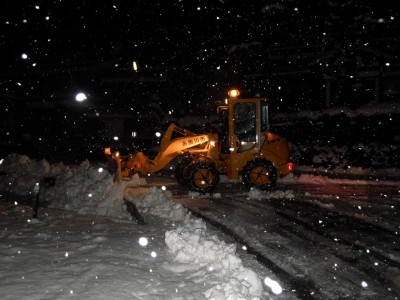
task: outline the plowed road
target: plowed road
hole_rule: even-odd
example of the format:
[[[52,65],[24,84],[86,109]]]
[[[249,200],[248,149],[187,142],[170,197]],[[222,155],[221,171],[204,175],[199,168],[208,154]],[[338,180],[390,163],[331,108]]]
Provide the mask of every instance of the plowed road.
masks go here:
[[[184,205],[196,215],[203,218],[241,246],[239,251],[243,249],[265,267],[265,276],[274,275],[284,290],[278,299],[400,299],[400,184],[391,183],[385,186],[374,183],[361,185],[336,183],[316,184],[295,183],[278,185],[276,191],[251,198],[248,190],[243,188],[240,183],[220,183],[214,195],[200,196],[191,194],[168,178],[168,189],[173,193],[175,201]],[[165,178],[148,180],[150,185],[165,185]]]

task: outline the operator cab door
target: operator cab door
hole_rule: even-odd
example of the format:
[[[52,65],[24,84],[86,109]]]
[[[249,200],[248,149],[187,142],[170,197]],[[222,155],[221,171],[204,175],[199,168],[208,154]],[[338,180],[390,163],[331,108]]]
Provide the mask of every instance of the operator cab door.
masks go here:
[[[268,109],[268,98],[256,98],[254,99],[230,99],[227,106],[219,106],[218,109],[219,122],[218,135],[219,145],[221,154],[238,153],[242,153],[251,149],[256,151],[260,151],[261,145],[265,139],[265,133],[269,130]]]
[[[231,146],[235,151],[237,153],[242,153],[251,149],[256,152],[260,151],[261,145],[264,141],[265,137],[265,132],[269,130],[268,109],[268,104],[267,99],[262,99],[259,98],[255,99],[241,99],[233,104],[233,124],[232,122],[233,129],[233,133],[231,136]]]
[[[237,139],[235,147],[237,153],[241,153],[249,150],[255,147],[258,141],[257,136],[257,108],[256,103],[252,102],[239,102],[234,105],[234,134]]]

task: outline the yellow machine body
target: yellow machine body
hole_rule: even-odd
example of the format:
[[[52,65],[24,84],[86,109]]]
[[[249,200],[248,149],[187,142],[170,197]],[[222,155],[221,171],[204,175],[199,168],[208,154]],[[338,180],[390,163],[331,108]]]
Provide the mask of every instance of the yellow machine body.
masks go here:
[[[239,179],[241,174],[244,182],[250,186],[255,186],[261,189],[269,189],[273,187],[277,177],[282,177],[287,175],[292,171],[293,165],[290,160],[291,148],[289,143],[283,138],[269,131],[268,108],[268,98],[260,98],[242,99],[233,97],[228,99],[227,104],[218,107],[217,111],[220,118],[220,126],[217,133],[197,134],[173,124],[170,125],[162,138],[158,155],[153,159],[148,158],[144,153],[139,152],[121,156],[118,150],[112,153],[110,148],[105,148],[105,153],[110,160],[116,163],[118,171],[118,178],[127,178],[135,173],[151,174],[161,170],[177,157],[185,158],[179,167],[179,171],[176,175],[178,182],[187,184],[195,190],[206,191],[211,191],[219,180],[219,174],[226,174],[229,179]]]

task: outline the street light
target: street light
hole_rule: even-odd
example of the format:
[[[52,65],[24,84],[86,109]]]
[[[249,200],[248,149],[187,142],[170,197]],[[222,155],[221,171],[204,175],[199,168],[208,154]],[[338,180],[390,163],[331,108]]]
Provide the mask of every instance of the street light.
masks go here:
[[[76,95],[75,97],[76,101],[81,102],[86,100],[87,98],[86,94],[82,92],[81,92],[77,94]]]

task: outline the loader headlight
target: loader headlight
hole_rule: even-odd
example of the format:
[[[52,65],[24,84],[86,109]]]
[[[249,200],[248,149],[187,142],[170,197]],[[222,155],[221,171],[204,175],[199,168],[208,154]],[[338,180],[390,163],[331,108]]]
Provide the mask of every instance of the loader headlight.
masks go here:
[[[105,155],[111,155],[111,148],[109,147],[105,148],[104,151]]]
[[[229,97],[233,98],[237,98],[240,94],[240,91],[236,89],[233,89],[228,92]]]

